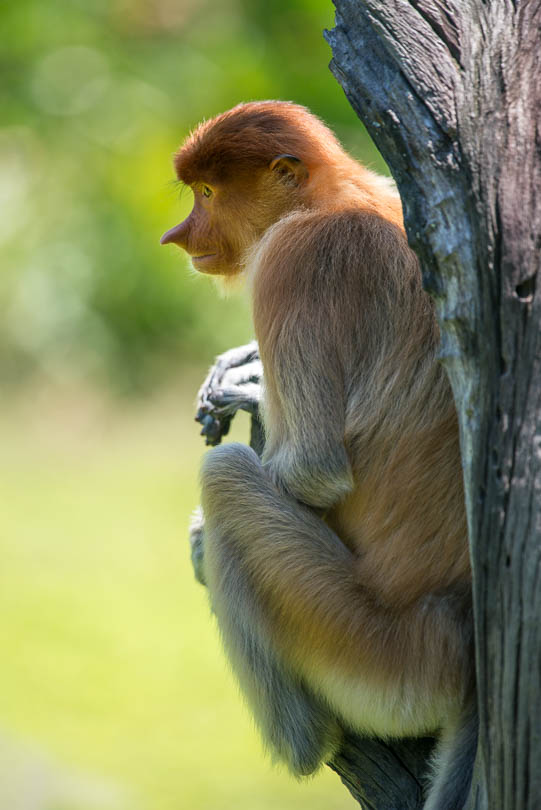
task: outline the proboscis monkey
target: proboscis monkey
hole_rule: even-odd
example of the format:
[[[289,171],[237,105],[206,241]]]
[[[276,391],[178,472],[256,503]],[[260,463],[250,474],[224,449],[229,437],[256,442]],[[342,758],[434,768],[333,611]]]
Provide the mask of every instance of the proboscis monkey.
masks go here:
[[[269,748],[296,773],[309,774],[339,746],[343,727],[384,738],[437,734],[440,739],[426,810],[460,810],[468,795],[477,737],[473,665],[470,570],[457,421],[450,385],[437,358],[439,336],[431,298],[423,291],[418,263],[404,236],[400,200],[390,184],[350,158],[327,127],[300,105],[273,101],[242,104],[198,127],[175,154],[176,176],[192,188],[195,202],[191,215],[161,238],[188,251],[197,270],[230,278],[246,275],[252,291],[254,323],[265,381],[262,405],[266,444],[261,462],[250,448],[234,443],[209,451],[202,469],[202,501],[205,518],[202,570],[228,655]]]

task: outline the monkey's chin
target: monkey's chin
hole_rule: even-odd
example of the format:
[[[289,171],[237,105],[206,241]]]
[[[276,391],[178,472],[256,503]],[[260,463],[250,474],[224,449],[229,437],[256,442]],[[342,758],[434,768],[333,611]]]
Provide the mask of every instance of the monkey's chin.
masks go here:
[[[241,268],[226,262],[220,258],[219,254],[207,254],[205,255],[196,257],[192,256],[191,259],[193,267],[200,273],[225,277],[236,275],[240,272]]]

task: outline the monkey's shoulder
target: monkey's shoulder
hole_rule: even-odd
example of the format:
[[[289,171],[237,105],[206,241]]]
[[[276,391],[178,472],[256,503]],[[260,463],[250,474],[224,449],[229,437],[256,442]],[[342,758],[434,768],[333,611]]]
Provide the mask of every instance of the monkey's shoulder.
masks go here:
[[[400,228],[374,211],[363,207],[336,209],[306,209],[296,211],[284,217],[267,230],[254,254],[252,269],[254,308],[254,317],[262,317],[278,309],[299,310],[299,314],[308,307],[324,309],[341,301],[346,305],[358,304],[361,299],[382,297],[383,290],[415,288],[414,294],[421,290],[421,277],[416,257],[409,247],[404,233]]]
[[[260,242],[254,257],[256,273],[264,272],[265,268],[302,266],[309,269],[323,264],[331,270],[345,264],[349,266],[357,264],[366,257],[388,260],[397,255],[405,255],[415,262],[415,257],[408,245],[404,232],[395,224],[382,216],[377,210],[358,206],[336,209],[302,209],[286,215],[267,230]]]

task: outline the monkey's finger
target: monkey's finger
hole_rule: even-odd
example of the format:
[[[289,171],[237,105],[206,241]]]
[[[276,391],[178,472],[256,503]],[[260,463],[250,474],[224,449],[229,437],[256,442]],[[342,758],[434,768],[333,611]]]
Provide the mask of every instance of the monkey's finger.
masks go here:
[[[196,420],[202,424],[202,428],[199,435],[206,436],[206,444],[218,443],[220,439],[221,435],[220,422],[210,414],[206,414],[199,419],[196,415]]]
[[[256,413],[260,402],[261,396],[260,385],[253,383],[249,383],[241,386],[232,386],[226,387],[213,391],[209,396],[210,401],[220,416],[225,415],[231,416],[238,410],[244,410],[250,413]]]
[[[207,399],[210,392],[221,385],[224,377],[231,369],[240,367],[241,368],[249,366],[253,363],[260,363],[257,343],[254,341],[249,344],[231,349],[216,358],[214,365],[212,366],[199,391],[198,400],[201,404]],[[246,382],[249,378],[249,375],[243,375]]]
[[[223,374],[219,387],[224,388],[246,385],[249,383],[259,385],[263,375],[262,365],[260,360],[255,360],[241,366],[233,367],[226,369]]]
[[[203,426],[200,435],[205,436],[206,445],[214,446],[220,443],[223,436],[227,435],[229,431],[231,422],[231,418],[227,416],[218,419],[211,414],[204,414],[199,419],[196,415],[196,421],[199,421]]]

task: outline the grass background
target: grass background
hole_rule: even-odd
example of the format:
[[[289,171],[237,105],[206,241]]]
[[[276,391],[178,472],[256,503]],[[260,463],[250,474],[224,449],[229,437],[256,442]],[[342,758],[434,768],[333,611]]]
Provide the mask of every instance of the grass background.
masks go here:
[[[186,810],[281,809],[340,810],[356,806],[333,773],[324,773],[300,784],[283,771],[273,768],[264,754],[222,655],[204,591],[192,578],[187,539],[188,518],[197,501],[197,467],[204,448],[193,419],[191,398],[184,392],[197,389],[196,371],[184,372],[180,389],[120,409],[103,396],[78,391],[37,389],[13,400],[3,408],[0,432],[1,553],[0,584],[0,717],[0,807],[5,810]],[[241,417],[232,438],[245,439],[249,422]]]

